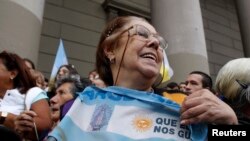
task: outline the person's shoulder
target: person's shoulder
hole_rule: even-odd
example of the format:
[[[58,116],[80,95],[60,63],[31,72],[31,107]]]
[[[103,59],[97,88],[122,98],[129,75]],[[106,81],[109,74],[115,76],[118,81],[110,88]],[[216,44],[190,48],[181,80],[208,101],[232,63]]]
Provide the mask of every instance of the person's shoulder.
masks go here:
[[[27,92],[28,95],[28,93],[32,93],[39,94],[45,92],[44,90],[39,87],[34,87],[30,88]]]

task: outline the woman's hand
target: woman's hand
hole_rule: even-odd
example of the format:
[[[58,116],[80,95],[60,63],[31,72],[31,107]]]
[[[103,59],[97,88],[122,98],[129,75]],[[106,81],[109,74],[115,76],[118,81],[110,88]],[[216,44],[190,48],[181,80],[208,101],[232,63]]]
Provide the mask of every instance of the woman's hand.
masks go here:
[[[25,111],[23,112],[19,115],[16,117],[15,122],[15,129],[18,134],[22,137],[25,138],[25,135],[30,132],[34,131],[34,117],[38,116],[37,115],[34,111]]]
[[[230,106],[225,103],[216,96],[213,93],[206,89],[202,89],[193,93],[186,97],[182,104],[181,113],[181,124],[186,125],[190,124],[203,122],[215,124],[238,124],[238,121],[236,115]]]
[[[51,118],[49,105],[47,100],[46,99],[42,99],[37,101],[31,105],[30,111],[25,111],[20,114],[15,120],[15,129],[23,138],[32,140],[36,140],[39,138],[39,134],[40,134],[45,131],[49,130],[52,126],[52,122]]]

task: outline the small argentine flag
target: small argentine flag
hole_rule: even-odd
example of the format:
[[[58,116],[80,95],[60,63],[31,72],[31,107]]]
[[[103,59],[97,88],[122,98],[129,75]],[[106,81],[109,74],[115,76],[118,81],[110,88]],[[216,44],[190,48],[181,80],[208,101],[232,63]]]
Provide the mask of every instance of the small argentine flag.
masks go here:
[[[172,69],[169,64],[169,63],[165,50],[163,52],[163,60],[160,70],[160,74],[154,84],[154,86],[158,87],[156,86],[161,85],[165,83],[169,80],[170,80],[174,73]]]
[[[54,63],[51,74],[50,79],[50,84],[53,85],[55,77],[56,77],[56,74],[58,70],[60,67],[61,66],[67,64],[68,64],[67,56],[66,55],[63,44],[62,39],[60,39],[59,47],[58,48]]]

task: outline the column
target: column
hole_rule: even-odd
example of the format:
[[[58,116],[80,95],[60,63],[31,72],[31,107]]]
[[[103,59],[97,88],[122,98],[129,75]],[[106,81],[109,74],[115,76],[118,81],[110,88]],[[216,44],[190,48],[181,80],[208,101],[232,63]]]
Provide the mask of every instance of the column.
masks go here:
[[[0,0],[0,51],[7,50],[16,53],[22,57],[28,58],[32,60],[36,65],[38,56],[40,39],[43,14],[45,0]]]
[[[173,67],[174,75],[170,81],[180,82],[185,80],[188,74],[192,71],[197,70],[205,72],[209,74],[209,68],[207,54],[204,32],[201,11],[199,0],[151,0],[151,5],[152,23],[160,33],[168,42],[170,46],[166,50],[170,64]]]
[[[249,19],[250,15],[250,1],[248,0],[236,0],[237,7],[239,19],[240,26],[242,38],[243,44],[244,54],[245,52],[245,57],[250,57],[250,17]]]

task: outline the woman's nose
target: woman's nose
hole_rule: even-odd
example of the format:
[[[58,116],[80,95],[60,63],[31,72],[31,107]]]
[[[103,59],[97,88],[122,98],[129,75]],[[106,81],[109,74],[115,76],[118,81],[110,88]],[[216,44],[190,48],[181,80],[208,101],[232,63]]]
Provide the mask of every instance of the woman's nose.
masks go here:
[[[150,40],[147,45],[149,45],[147,46],[153,48],[157,50],[159,47],[159,40],[154,37],[150,37],[149,40]]]
[[[57,101],[57,96],[56,95],[50,99],[50,103],[54,103],[53,104],[57,103],[58,99]]]
[[[59,75],[63,75],[63,71],[59,71],[58,75],[59,73]]]

